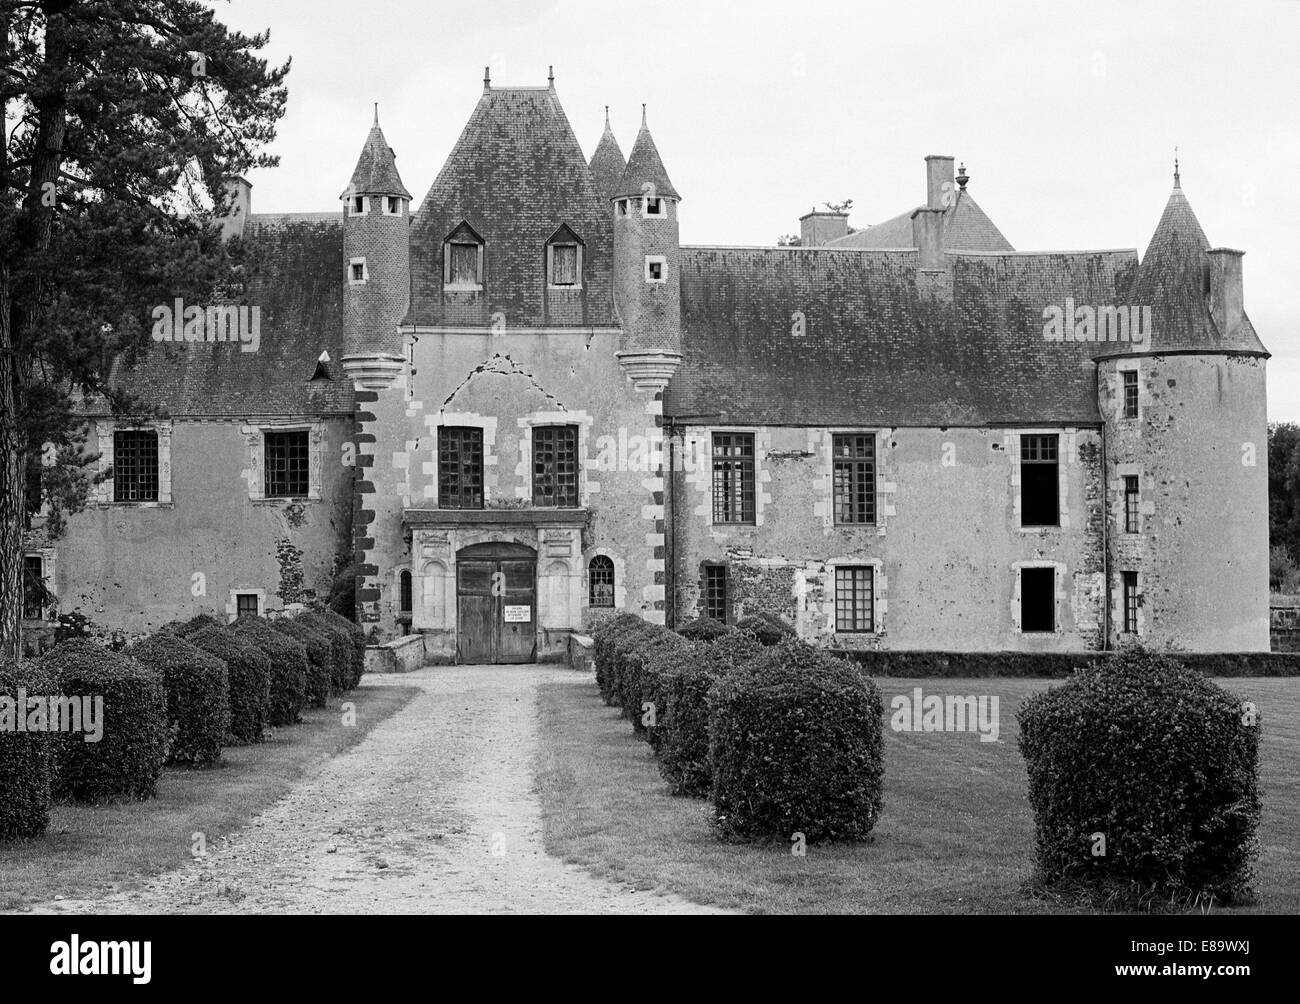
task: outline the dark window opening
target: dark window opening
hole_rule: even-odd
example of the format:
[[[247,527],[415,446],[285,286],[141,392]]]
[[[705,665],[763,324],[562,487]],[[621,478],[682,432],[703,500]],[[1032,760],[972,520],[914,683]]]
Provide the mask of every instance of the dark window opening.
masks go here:
[[[1056,628],[1055,619],[1055,568],[1022,568],[1020,572],[1021,600],[1021,630],[1026,633],[1039,632],[1054,632]]]
[[[875,435],[833,435],[833,483],[835,523],[840,524],[874,524],[876,519],[876,507],[874,457]]]
[[[410,615],[413,607],[412,588],[412,573],[408,570],[402,570],[399,576],[399,614]]]
[[[39,555],[25,555],[23,559],[23,595],[22,618],[29,620],[43,619],[50,596],[45,582],[44,559]]]
[[[1123,371],[1123,389],[1124,395],[1123,414],[1125,418],[1138,418],[1138,373],[1133,370]]]
[[[395,215],[399,213],[400,207],[399,198],[389,196],[387,199],[389,213]]]
[[[591,560],[588,567],[589,585],[589,606],[594,607],[614,607],[615,570],[612,559],[603,555],[595,555]]]
[[[533,505],[541,507],[578,507],[578,474],[577,453],[578,431],[576,426],[538,426],[533,428]]]
[[[1127,634],[1137,634],[1138,599],[1138,573],[1133,571],[1123,571],[1122,576],[1123,598],[1123,632]]]
[[[114,432],[113,480],[115,501],[122,502],[158,501],[159,490],[158,437],[155,431],[131,430]]]
[[[355,262],[351,264],[351,279],[355,282],[362,282],[365,278],[365,266],[363,262]]]
[[[648,274],[650,279],[656,281],[663,279],[663,263],[658,261],[651,261],[647,263]]]
[[[256,593],[237,593],[235,598],[236,602],[236,618],[255,617],[259,616],[259,599]]]
[[[441,509],[482,509],[484,505],[483,484],[483,429],[475,427],[440,427],[438,435],[439,470],[438,500]]]
[[[1058,435],[1022,435],[1021,440],[1021,513],[1023,526],[1059,526]]]
[[[870,632],[874,630],[874,617],[873,568],[869,566],[855,567],[837,567],[835,571],[835,607],[837,632]]]
[[[659,198],[647,198],[645,204],[645,209],[646,215],[662,215],[662,200]]]
[[[755,483],[754,438],[753,434],[731,433],[714,433],[712,444],[713,523],[755,523]]]
[[[727,570],[725,565],[705,565],[703,569],[704,577],[703,589],[704,595],[704,616],[708,617],[723,623],[729,623],[729,607],[727,593]]]
[[[354,214],[360,214],[364,212],[364,196],[354,196],[353,209]]]
[[[1125,533],[1139,533],[1139,478],[1135,476],[1124,476],[1125,500],[1124,510],[1125,514]]]
[[[306,497],[309,491],[309,451],[307,430],[265,433],[265,495],[269,498]]]

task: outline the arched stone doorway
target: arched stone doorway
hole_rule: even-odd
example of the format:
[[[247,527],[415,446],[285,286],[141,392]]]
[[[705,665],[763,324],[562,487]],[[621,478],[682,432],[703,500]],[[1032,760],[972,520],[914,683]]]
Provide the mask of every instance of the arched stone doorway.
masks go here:
[[[535,661],[537,646],[537,551],[520,543],[494,541],[467,546],[456,551],[457,601],[457,661],[461,663],[523,663]]]

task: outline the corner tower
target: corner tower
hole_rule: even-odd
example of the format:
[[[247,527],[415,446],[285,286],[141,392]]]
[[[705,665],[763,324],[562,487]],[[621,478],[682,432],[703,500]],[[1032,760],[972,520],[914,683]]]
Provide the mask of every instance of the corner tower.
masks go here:
[[[376,389],[388,386],[402,369],[404,358],[398,326],[409,306],[410,276],[409,236],[411,196],[400,179],[393,152],[379,127],[377,105],[374,121],[350,181],[341,197],[344,207],[343,273],[344,293],[344,372],[361,388]]]
[[[1265,371],[1268,355],[1243,308],[1241,251],[1211,247],[1182,190],[1176,165],[1173,192],[1139,267],[1128,306],[1128,331],[1120,324],[1120,342],[1098,355],[1098,401],[1106,436],[1110,643],[1133,639],[1159,647],[1172,645],[1190,651],[1265,651],[1269,650],[1267,425]]]
[[[679,195],[668,176],[647,125],[643,105],[643,121],[623,174],[611,195],[614,224],[615,301],[622,325],[619,362],[638,388],[663,391],[681,360],[680,253],[678,222]]]

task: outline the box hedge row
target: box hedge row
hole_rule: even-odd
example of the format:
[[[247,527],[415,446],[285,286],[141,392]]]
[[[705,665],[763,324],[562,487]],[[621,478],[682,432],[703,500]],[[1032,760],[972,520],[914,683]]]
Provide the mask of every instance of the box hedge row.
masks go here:
[[[245,638],[220,628],[210,627],[186,636],[186,641],[223,661],[227,666],[229,707],[229,737],[233,744],[253,744],[261,742],[269,716],[272,669],[270,660],[258,647]]]
[[[168,722],[173,734],[169,754],[169,762],[199,765],[212,763],[220,759],[222,746],[230,725],[228,668],[224,662],[173,633],[163,631],[129,647],[126,653],[142,664],[153,668],[161,675],[166,689]]]
[[[306,699],[311,707],[322,708],[327,706],[335,674],[335,669],[330,635],[301,622],[299,618],[284,617],[269,621],[272,628],[299,643],[306,653],[308,670]]]
[[[268,621],[254,617],[242,617],[229,625],[228,630],[259,648],[267,657],[271,665],[271,678],[268,723],[274,727],[291,725],[301,721],[301,712],[306,702],[309,672],[306,650],[302,645],[286,634],[276,630]]]
[[[0,662],[0,698],[5,698],[6,711],[0,713],[0,841],[31,838],[43,833],[49,824],[55,754],[53,736],[46,732],[17,732],[18,716],[26,714],[27,708],[19,704],[19,690],[27,697],[55,695],[58,690],[57,681],[47,666],[37,662],[22,663]]]

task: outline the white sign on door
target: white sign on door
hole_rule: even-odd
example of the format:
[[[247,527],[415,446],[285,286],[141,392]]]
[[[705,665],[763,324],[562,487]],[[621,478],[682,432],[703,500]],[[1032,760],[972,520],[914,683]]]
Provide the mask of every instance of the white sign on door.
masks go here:
[[[504,623],[526,623],[531,621],[531,605],[506,605],[504,608]]]

